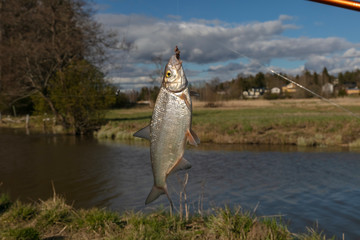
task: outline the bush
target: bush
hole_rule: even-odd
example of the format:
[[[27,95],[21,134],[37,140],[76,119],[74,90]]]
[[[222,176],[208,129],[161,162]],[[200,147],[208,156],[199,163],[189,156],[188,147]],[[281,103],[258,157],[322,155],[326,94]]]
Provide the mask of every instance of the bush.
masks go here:
[[[72,130],[72,132],[78,135],[92,132],[103,118],[104,110],[106,109],[115,102],[115,90],[105,82],[103,74],[94,66],[84,60],[79,61],[75,61],[64,69],[58,72],[55,78],[51,79],[50,97],[63,122],[66,127]]]
[[[344,97],[347,96],[347,93],[345,89],[340,89],[338,92],[338,96],[340,97]]]

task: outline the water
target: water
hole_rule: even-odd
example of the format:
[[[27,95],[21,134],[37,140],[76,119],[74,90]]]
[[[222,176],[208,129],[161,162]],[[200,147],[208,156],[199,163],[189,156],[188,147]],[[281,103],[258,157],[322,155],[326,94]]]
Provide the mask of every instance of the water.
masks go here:
[[[328,235],[335,235],[341,238],[344,232],[346,239],[360,239],[360,152],[348,152],[344,149],[299,149],[295,147],[280,147],[225,145],[209,145],[203,144],[197,148],[189,148],[184,155],[194,166],[189,170],[189,180],[186,189],[192,213],[226,205],[233,207],[240,206],[244,209],[252,211],[256,208],[256,215],[281,215],[283,220],[290,222],[290,231],[304,232],[306,226],[312,227],[317,223]],[[91,139],[66,136],[25,135],[21,131],[17,133],[12,130],[0,129],[0,185],[0,192],[8,192],[13,198],[25,201],[36,201],[40,199],[47,199],[52,196],[52,181],[57,193],[65,197],[68,203],[80,208],[105,207],[121,212],[127,210],[150,211],[162,204],[167,208],[168,204],[165,195],[145,208],[144,202],[152,186],[152,178],[148,146],[145,142],[134,144],[101,142]],[[169,188],[176,207],[179,203],[178,194],[181,188],[179,181],[183,179],[184,173],[169,177]]]

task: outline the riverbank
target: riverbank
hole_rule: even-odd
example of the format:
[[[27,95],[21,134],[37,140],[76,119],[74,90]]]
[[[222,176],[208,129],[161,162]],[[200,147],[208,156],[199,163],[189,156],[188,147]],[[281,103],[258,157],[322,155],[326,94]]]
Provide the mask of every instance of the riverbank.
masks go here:
[[[340,146],[354,148],[360,148],[360,120],[347,112],[318,99],[309,99],[289,100],[245,100],[207,103],[194,101],[193,108],[193,128],[203,143],[236,144],[255,144],[313,146],[323,147],[330,146]],[[131,109],[113,110],[107,113],[108,123],[93,135],[99,139],[127,140],[134,139],[132,134],[149,123],[151,118],[152,109],[144,107]],[[356,114],[360,115],[360,103],[359,98],[344,98],[332,100],[336,103]]]
[[[67,134],[67,133],[61,125],[55,125],[54,122],[55,122],[53,117],[49,116],[25,116],[15,117],[8,115],[7,116],[3,116],[0,120],[0,128],[25,129],[24,130],[29,134],[32,132],[48,134]]]
[[[250,239],[315,239],[326,239],[325,235],[311,228],[306,228],[306,233],[297,234],[289,232],[286,225],[282,223],[280,217],[269,217],[257,216],[252,212],[247,212],[239,208],[232,210],[227,207],[213,210],[211,214],[190,216],[187,220],[178,213],[171,215],[165,210],[158,210],[148,214],[129,212],[121,214],[103,209],[94,208],[90,209],[75,209],[66,203],[64,199],[55,195],[46,201],[40,201],[32,203],[12,202],[8,196],[3,194],[0,198],[0,239],[120,239]]]
[[[309,146],[324,147],[338,146],[352,148],[360,148],[360,117],[356,117],[350,113],[318,99],[288,99],[284,100],[243,100],[216,102],[193,102],[193,129],[200,138],[202,143],[233,144],[252,144]],[[152,113],[151,107],[144,106],[135,108],[112,110],[108,111],[105,119],[107,123],[93,134],[97,139],[117,140],[142,140],[131,136],[134,132],[149,124]],[[54,134],[66,133],[61,126],[54,126],[52,117],[42,116],[30,116],[28,127],[26,129],[26,117],[15,118],[6,116],[1,118],[0,127],[23,128],[30,132],[38,132]],[[360,116],[360,99],[353,97],[332,99],[333,102]]]

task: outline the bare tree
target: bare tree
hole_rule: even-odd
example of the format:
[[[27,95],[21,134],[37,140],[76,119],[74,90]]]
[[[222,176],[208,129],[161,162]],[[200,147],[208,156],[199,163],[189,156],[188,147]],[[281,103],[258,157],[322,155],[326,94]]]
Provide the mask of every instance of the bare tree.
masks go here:
[[[153,85],[157,82],[161,82],[162,81],[164,68],[163,66],[162,55],[157,55],[159,56],[155,56],[151,59],[155,66],[155,70],[152,71],[149,76],[151,80],[152,85]]]
[[[148,89],[148,93],[150,105],[151,108],[153,105],[153,104],[156,100],[157,94],[158,96],[159,88],[156,86],[154,85],[157,83],[161,83],[164,75],[164,68],[162,59],[162,55],[159,55],[152,57],[152,62],[154,63],[155,67],[155,68],[149,75],[149,76],[151,80],[152,88],[146,88]]]

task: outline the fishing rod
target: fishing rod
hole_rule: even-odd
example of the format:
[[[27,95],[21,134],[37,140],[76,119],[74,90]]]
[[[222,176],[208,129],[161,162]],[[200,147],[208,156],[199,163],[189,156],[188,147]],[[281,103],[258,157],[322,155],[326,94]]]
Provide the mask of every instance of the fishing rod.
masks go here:
[[[307,0],[309,1],[316,2],[320,3],[334,6],[348,9],[358,11],[360,11],[360,2],[348,0]]]

